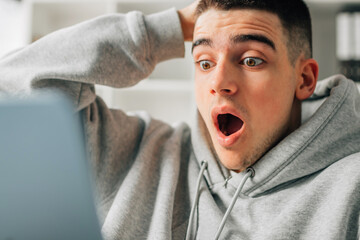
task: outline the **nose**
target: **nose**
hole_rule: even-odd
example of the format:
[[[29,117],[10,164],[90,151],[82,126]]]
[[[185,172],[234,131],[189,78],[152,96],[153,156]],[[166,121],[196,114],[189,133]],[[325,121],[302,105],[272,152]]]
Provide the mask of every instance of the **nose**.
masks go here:
[[[212,95],[216,95],[216,94],[224,96],[230,96],[235,94],[238,90],[236,71],[231,67],[227,67],[226,64],[219,65],[219,63],[213,73],[213,74],[211,82],[210,92]]]

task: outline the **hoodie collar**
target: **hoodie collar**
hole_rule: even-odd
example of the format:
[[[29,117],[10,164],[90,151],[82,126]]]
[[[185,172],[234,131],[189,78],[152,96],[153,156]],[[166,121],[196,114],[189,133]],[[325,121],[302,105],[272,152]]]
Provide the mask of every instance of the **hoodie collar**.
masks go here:
[[[218,160],[216,152],[211,142],[211,138],[209,134],[205,124],[199,112],[197,111],[195,116],[194,125],[192,129],[192,142],[196,158],[200,166],[203,161],[206,161],[208,164],[207,170],[204,175],[208,185],[210,189],[211,188],[218,183],[222,183],[230,177],[230,171],[222,165],[220,161]]]
[[[299,128],[285,138],[260,159],[252,166],[256,173],[255,177],[248,180],[243,189],[243,194],[253,197],[264,193],[283,184],[294,181],[322,170],[337,161],[347,156],[360,151],[360,96],[355,83],[347,79],[341,75],[337,75],[319,82],[313,96],[308,100],[303,102],[303,123]],[[199,162],[206,160],[209,166],[205,177],[210,188],[217,183],[225,181],[230,175],[229,171],[217,160],[216,155],[211,143],[210,137],[200,114],[197,114],[197,127],[193,128],[192,138],[195,154]],[[238,174],[233,174],[233,178],[228,181],[235,188],[246,173],[243,172]]]

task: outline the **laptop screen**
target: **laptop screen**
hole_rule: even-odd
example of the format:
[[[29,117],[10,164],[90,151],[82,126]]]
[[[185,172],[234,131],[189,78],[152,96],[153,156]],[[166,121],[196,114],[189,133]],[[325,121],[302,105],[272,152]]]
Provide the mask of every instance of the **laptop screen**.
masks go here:
[[[101,240],[100,229],[95,209],[89,168],[86,155],[83,130],[79,114],[75,113],[69,102],[62,96],[58,94],[36,94],[36,96],[20,99],[10,98],[0,99],[0,240],[37,240],[92,239]]]

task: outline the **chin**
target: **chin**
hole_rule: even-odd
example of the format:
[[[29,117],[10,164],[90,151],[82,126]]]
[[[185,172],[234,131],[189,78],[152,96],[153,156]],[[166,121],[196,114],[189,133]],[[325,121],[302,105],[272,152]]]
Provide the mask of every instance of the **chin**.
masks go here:
[[[220,153],[220,155],[218,152],[218,155],[219,159],[223,166],[230,170],[232,170],[236,172],[240,172],[245,170],[252,165],[252,161],[248,158],[240,155],[238,154]]]
[[[258,147],[256,147],[251,150],[244,152],[234,150],[234,149],[230,150],[224,149],[220,146],[216,146],[215,150],[216,148],[217,155],[219,159],[223,166],[230,170],[232,170],[236,172],[241,172],[245,170],[249,167],[255,164],[258,160],[264,156],[269,148],[269,144],[263,145],[260,144]],[[247,147],[248,150],[251,147]]]

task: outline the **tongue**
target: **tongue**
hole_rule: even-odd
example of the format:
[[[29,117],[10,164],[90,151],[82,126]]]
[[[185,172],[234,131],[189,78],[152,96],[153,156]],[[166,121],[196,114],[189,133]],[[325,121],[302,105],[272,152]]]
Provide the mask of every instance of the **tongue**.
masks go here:
[[[243,121],[237,117],[231,114],[222,114],[218,116],[219,126],[220,130],[224,135],[228,136],[236,132],[241,129],[242,125],[243,125]]]

